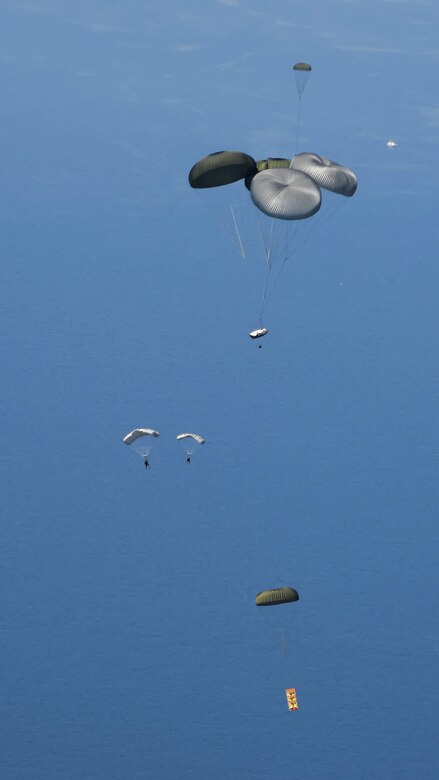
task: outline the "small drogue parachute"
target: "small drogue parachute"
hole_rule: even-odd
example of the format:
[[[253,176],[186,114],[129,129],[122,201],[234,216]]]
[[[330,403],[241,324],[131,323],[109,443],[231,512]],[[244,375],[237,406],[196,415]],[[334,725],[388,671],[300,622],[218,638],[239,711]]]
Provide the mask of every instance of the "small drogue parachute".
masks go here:
[[[354,173],[347,167],[314,153],[302,153],[294,156],[291,162],[291,168],[295,170],[301,171],[306,174],[320,187],[335,193],[349,197],[353,196],[357,188],[357,179]]]
[[[295,688],[287,688],[285,691],[286,694],[287,704],[290,711],[296,711],[299,709],[298,704],[296,690]]]
[[[309,63],[301,62],[297,62],[293,67],[296,83],[298,93],[300,98],[304,90],[308,80],[312,68]]]
[[[398,144],[397,143],[395,140],[391,139],[389,139],[386,144],[387,147],[392,148],[396,148]]]
[[[152,447],[154,439],[159,437],[159,432],[153,429],[147,428],[139,428],[133,430],[124,437],[123,441],[126,445],[130,445],[135,452],[144,458],[148,456]]]
[[[271,589],[262,591],[256,595],[255,600],[257,606],[272,606],[280,604],[291,603],[299,600],[299,594],[294,588],[288,587],[283,587],[281,588]]]

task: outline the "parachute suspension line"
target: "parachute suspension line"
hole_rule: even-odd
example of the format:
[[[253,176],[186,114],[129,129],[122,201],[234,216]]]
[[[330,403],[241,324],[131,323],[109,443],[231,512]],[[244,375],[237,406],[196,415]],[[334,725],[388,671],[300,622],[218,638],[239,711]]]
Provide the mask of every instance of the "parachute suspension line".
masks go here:
[[[271,220],[270,229],[270,234],[268,237],[265,235],[261,221],[258,215],[258,228],[266,264],[269,267],[271,267],[272,241],[274,225],[274,220]]]
[[[262,297],[261,302],[259,314],[259,321],[262,325],[263,315],[264,309],[267,297],[272,266],[270,264],[267,269],[266,279]]]
[[[297,117],[296,130],[295,149],[297,155],[299,148],[299,136],[300,132],[301,114],[301,107],[302,103],[301,98],[302,97],[301,93],[299,93],[298,102],[298,108]]]
[[[259,314],[259,322],[262,326],[263,314],[268,295],[272,265],[272,256],[274,236],[275,226],[275,220],[271,218],[270,223],[268,239],[267,241],[262,228],[261,222],[259,222],[259,228],[264,251],[267,268],[266,278],[262,296]]]
[[[282,629],[281,636],[281,640],[282,652],[284,656],[288,656],[288,634],[286,630],[287,629]]]
[[[347,199],[343,197],[343,200],[337,200],[337,203],[332,206],[332,208],[326,210],[319,221],[304,235],[291,248],[286,255],[272,286],[272,289],[275,289],[278,283],[284,267],[287,261],[295,254],[297,250],[307,242],[311,237],[315,235],[328,220],[343,206]],[[295,233],[294,238],[297,237]]]
[[[230,204],[230,209],[232,216],[234,226],[240,249],[240,252],[243,259],[246,259],[246,257],[238,226],[236,218],[234,209],[232,204]]]

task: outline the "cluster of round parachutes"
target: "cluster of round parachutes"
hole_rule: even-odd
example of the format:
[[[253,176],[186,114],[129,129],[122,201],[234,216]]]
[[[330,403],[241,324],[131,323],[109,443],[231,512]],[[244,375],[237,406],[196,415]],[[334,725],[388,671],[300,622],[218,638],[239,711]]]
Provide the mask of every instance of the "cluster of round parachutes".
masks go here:
[[[306,152],[300,153],[291,158],[268,157],[257,161],[245,151],[226,150],[211,153],[197,161],[189,171],[189,185],[196,190],[206,190],[230,185],[243,180],[252,201],[258,212],[273,220],[285,223],[306,220],[316,215],[322,205],[322,189],[348,198],[353,196],[357,188],[357,180],[353,171],[343,165],[316,153]],[[263,236],[263,249],[268,270],[259,315],[259,327],[249,333],[252,339],[260,338],[268,332],[262,325],[262,315],[269,284],[269,275],[273,260],[274,236],[273,227],[275,223],[271,223],[269,236]],[[298,62],[293,67],[299,99],[296,146],[298,141],[301,97],[312,69],[310,63]],[[291,234],[288,230],[283,245],[283,263],[293,254]],[[230,206],[242,256],[246,256],[232,206]],[[259,232],[264,234],[264,228],[259,225]]]
[[[250,193],[251,198],[255,206],[268,217],[285,220],[304,220],[316,214],[320,208],[322,199],[321,188],[350,198],[355,192],[357,187],[356,175],[347,167],[314,153],[299,153],[290,160],[285,158],[270,158],[256,162],[249,154],[239,151],[219,151],[202,158],[192,168],[189,174],[189,184],[196,189],[203,189],[222,186],[243,180]]]

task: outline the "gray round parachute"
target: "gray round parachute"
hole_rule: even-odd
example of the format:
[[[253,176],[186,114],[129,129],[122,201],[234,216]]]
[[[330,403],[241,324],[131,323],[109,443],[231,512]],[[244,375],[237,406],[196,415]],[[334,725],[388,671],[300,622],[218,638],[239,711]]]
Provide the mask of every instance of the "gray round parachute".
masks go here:
[[[296,155],[292,160],[290,165],[291,169],[303,172],[307,175],[322,188],[348,197],[353,196],[357,188],[357,179],[354,173],[348,168],[340,164],[314,153],[302,153]]]
[[[280,604],[291,603],[299,600],[299,595],[297,591],[290,587],[283,587],[281,588],[271,589],[262,591],[256,595],[255,601],[257,606],[272,606]]]
[[[319,210],[321,203],[321,192],[317,184],[305,173],[289,168],[277,168],[263,171],[254,176],[250,188],[251,198],[256,206],[269,217],[286,220],[301,220],[311,217]]]
[[[251,156],[243,152],[237,151],[220,151],[208,155],[200,160],[194,165],[189,173],[189,182],[192,188],[209,188],[221,186],[233,183],[246,177],[257,171],[256,162]]]
[[[159,432],[153,429],[147,428],[139,428],[133,430],[124,437],[123,441],[126,445],[130,445],[134,451],[143,457],[147,457],[152,447],[154,439],[159,437]]]

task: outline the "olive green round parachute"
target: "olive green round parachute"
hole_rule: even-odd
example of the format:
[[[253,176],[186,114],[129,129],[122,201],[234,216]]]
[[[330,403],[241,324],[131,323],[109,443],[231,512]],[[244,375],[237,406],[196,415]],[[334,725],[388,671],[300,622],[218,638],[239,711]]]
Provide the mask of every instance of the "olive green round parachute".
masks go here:
[[[293,70],[298,71],[311,71],[312,69],[311,65],[308,63],[302,62],[298,62],[293,66]]]
[[[249,155],[243,152],[237,151],[221,151],[210,154],[198,161],[192,168],[189,174],[189,182],[192,188],[209,188],[221,186],[236,182],[257,171],[255,160]]]
[[[265,590],[257,594],[255,600],[257,606],[272,606],[287,603],[291,603],[299,600],[299,595],[297,591],[289,586],[280,588]]]
[[[302,153],[296,155],[291,162],[291,168],[295,170],[299,170],[307,174],[315,182],[324,189],[349,197],[353,196],[357,188],[357,179],[354,173],[348,168],[340,164],[314,153]]]
[[[245,186],[250,189],[251,182],[254,176],[258,172],[269,169],[282,168],[289,168],[291,162],[290,158],[267,158],[267,159],[256,161],[256,171],[253,172],[245,177]]]
[[[299,101],[308,81],[309,75],[312,69],[310,63],[301,62],[297,62],[293,67],[294,74],[298,93],[299,95]]]
[[[256,206],[269,217],[286,220],[299,220],[311,217],[319,210],[321,203],[321,192],[317,184],[306,174],[289,168],[275,168],[263,171],[255,175],[251,183],[250,190],[251,198]]]

